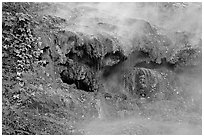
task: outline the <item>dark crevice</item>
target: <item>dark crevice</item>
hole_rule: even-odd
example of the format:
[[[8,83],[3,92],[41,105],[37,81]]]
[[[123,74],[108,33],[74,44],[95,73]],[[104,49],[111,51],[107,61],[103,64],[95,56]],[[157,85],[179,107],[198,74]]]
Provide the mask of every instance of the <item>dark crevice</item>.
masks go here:
[[[103,57],[105,58],[109,58],[107,57],[113,58],[117,58],[121,60],[125,60],[126,58],[122,52],[120,51],[115,51],[117,52],[112,53],[114,52],[108,53]]]
[[[124,63],[120,62],[119,63],[112,66],[107,66],[105,67],[103,72],[102,77],[105,79],[112,75],[113,75],[118,72],[122,70],[123,69],[119,68],[123,66],[120,66]]]
[[[115,61],[116,63],[111,66],[112,65],[108,66],[108,65],[103,68],[103,78],[106,78],[115,72],[117,72],[121,65],[127,58],[128,57],[124,56],[124,54],[119,51],[114,52],[116,53],[107,53],[104,58],[104,62],[108,59],[112,60],[113,62]]]
[[[66,77],[65,76],[63,73],[64,73],[64,71],[60,73],[61,78],[64,84],[65,83],[66,83],[70,85],[73,84],[75,84],[76,88],[79,89],[90,92],[94,92],[92,91],[92,87],[91,86],[84,82],[84,80],[77,80]]]
[[[159,64],[155,62],[151,61],[148,62],[144,61],[137,63],[136,63],[134,67],[139,67],[151,69],[156,69],[165,68],[169,70],[172,70],[172,72],[175,68],[175,64],[174,64],[167,62],[165,58],[163,59],[161,59],[161,63]]]
[[[87,85],[87,83],[86,83],[82,80],[75,80],[74,83],[76,85],[77,89],[79,89],[90,92],[93,92],[91,86]]]

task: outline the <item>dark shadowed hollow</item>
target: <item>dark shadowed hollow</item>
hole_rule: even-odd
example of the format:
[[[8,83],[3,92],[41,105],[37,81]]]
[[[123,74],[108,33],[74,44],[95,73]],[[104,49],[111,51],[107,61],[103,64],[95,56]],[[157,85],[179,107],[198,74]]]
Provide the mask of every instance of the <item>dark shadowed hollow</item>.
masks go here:
[[[202,18],[202,3],[196,3],[175,2],[159,3],[69,3],[3,3],[3,10],[3,72],[3,134],[44,134],[121,135],[202,135]],[[29,69],[23,69],[27,60],[33,63]],[[13,76],[16,83],[11,85]],[[8,70],[13,67],[14,73]],[[22,68],[15,67],[15,63]]]

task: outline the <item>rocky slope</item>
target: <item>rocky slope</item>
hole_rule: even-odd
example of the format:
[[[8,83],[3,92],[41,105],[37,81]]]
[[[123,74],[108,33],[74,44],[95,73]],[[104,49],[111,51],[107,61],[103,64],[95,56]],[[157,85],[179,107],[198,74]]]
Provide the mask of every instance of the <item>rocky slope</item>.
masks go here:
[[[35,73],[22,73],[25,85],[23,87],[28,87],[36,92],[27,93],[26,106],[27,110],[32,111],[37,109],[39,114],[44,116],[44,118],[54,123],[58,120],[57,126],[60,130],[52,130],[53,126],[47,127],[51,131],[47,131],[31,132],[31,134],[181,134],[177,131],[173,133],[173,124],[171,127],[172,131],[166,131],[168,126],[157,123],[158,127],[165,127],[164,133],[157,129],[151,129],[146,118],[151,118],[150,124],[158,120],[175,122],[178,128],[188,128],[192,126],[187,118],[187,112],[193,112],[191,111],[196,105],[197,110],[189,115],[190,119],[196,117],[194,121],[199,128],[192,134],[200,134],[200,122],[201,98],[192,94],[201,94],[201,92],[194,92],[186,90],[182,75],[189,71],[194,76],[196,81],[198,81],[202,63],[201,56],[201,39],[194,41],[195,34],[187,31],[173,31],[163,28],[145,20],[127,16],[119,16],[113,12],[109,15],[103,7],[98,8],[97,3],[88,4],[84,3],[75,4],[51,3],[48,8],[38,13],[38,24],[34,31],[35,36],[39,38],[38,47],[41,52],[37,59],[41,64],[34,69]],[[112,125],[116,127],[113,131],[107,131],[108,126],[106,120],[117,120]],[[131,118],[135,116],[133,126],[128,124],[129,119],[120,121],[122,119]],[[122,126],[128,126],[130,131],[119,133],[119,130],[124,129]],[[96,123],[100,123],[101,127],[96,127],[94,132],[92,128]],[[184,127],[179,125],[178,120],[183,122]],[[100,133],[97,131],[104,128],[104,132]],[[132,127],[138,129],[133,133]],[[33,83],[31,77],[37,79]],[[138,118],[145,119],[142,123]],[[123,123],[120,127],[115,126],[121,123]],[[26,112],[26,109],[22,108],[22,112]],[[184,117],[178,117],[175,115],[181,115]],[[189,134],[186,131],[182,134]],[[176,111],[177,107],[179,111]]]

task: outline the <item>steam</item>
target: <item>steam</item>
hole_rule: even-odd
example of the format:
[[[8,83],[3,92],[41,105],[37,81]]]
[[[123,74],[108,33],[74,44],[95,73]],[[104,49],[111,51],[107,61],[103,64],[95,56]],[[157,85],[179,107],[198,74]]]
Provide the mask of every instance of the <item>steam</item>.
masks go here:
[[[151,27],[157,30],[157,34],[165,35],[172,40],[172,46],[176,40],[175,33],[178,32],[184,32],[188,34],[188,40],[192,46],[196,46],[201,48],[202,22],[202,8],[201,3],[54,3],[52,9],[47,11],[47,14],[58,16],[66,19],[68,23],[65,29],[75,31],[85,32],[86,34],[107,33],[120,39],[122,43],[123,47],[126,52],[130,52],[131,48],[138,45],[131,44],[135,38],[151,32],[145,32],[145,27]],[[180,82],[180,86],[184,89],[185,93],[186,108],[185,112],[179,112],[179,114],[172,114],[168,112],[172,120],[167,120],[161,116],[159,112],[152,116],[152,119],[148,120],[146,116],[139,116],[129,117],[126,119],[119,119],[110,123],[101,119],[93,120],[84,127],[87,133],[94,134],[106,134],[117,133],[124,128],[133,126],[133,131],[134,128],[143,127],[147,134],[158,134],[164,131],[167,134],[201,134],[201,123],[193,124],[190,121],[191,117],[197,117],[197,121],[201,120],[201,110],[202,108],[201,103],[202,85],[201,70],[190,75],[187,69],[186,72],[178,75]],[[137,54],[130,56],[129,63],[121,64],[113,70],[115,74],[104,80],[108,91],[111,87],[120,87],[121,84],[119,80],[122,71],[119,69],[125,66],[131,68],[131,61],[137,58]],[[102,100],[98,99],[97,108],[100,114],[99,116],[104,118],[106,114],[114,110]],[[156,110],[158,104],[151,104],[150,108],[154,108],[150,112]],[[171,104],[172,102],[165,106],[161,106],[165,111]],[[182,121],[178,123],[177,119],[182,119]],[[111,126],[115,129],[110,130]],[[133,125],[129,123],[133,121]],[[163,102],[158,102],[163,105]],[[160,117],[155,119],[154,117]],[[154,124],[154,127],[150,126]],[[163,111],[161,111],[162,115]],[[160,119],[160,121],[156,120]]]
[[[127,47],[131,48],[132,45],[128,42],[138,35],[142,35],[143,31],[143,26],[144,24],[139,21],[134,20],[143,20],[149,22],[158,29],[158,33],[163,33],[169,37],[173,41],[175,41],[173,36],[175,32],[190,32],[192,36],[191,36],[190,40],[193,45],[197,45],[201,39],[202,19],[202,8],[201,3],[58,3],[56,7],[56,11],[54,15],[67,19],[67,20],[73,28],[75,30],[88,32],[93,33],[100,31],[105,29],[106,34],[108,30],[108,33],[115,35],[122,38],[124,43],[126,43],[125,49],[130,50]]]

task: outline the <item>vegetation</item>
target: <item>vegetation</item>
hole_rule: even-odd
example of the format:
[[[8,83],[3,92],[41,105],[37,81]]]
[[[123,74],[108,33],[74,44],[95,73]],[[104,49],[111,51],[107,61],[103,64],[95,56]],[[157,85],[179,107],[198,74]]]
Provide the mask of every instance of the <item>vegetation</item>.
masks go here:
[[[138,110],[143,103],[139,101],[140,96],[150,98],[149,102],[153,101],[170,100],[171,97],[176,98],[177,94],[184,93],[182,89],[178,86],[178,81],[176,75],[177,71],[190,66],[193,69],[201,64],[201,45],[190,45],[188,34],[178,32],[174,43],[166,36],[160,35],[154,27],[146,21],[142,21],[144,34],[135,38],[130,40],[134,48],[128,55],[124,51],[121,39],[104,32],[91,35],[81,32],[63,29],[64,26],[68,26],[71,21],[55,16],[44,14],[40,12],[53,4],[47,3],[38,3],[26,2],[22,3],[14,2],[4,2],[2,5],[2,133],[5,135],[19,135],[70,134],[84,134],[77,126],[83,122],[98,117],[99,113],[103,106],[109,112],[105,112],[111,117],[114,112],[114,117],[119,116],[119,112],[128,114],[129,111]],[[170,10],[173,5],[168,5],[166,2],[163,6]],[[101,106],[96,103],[101,101]],[[178,44],[180,48],[175,48]],[[140,21],[136,19],[134,21]],[[138,105],[135,104],[135,100]]]
[[[74,134],[72,122],[78,119],[76,116],[84,114],[82,109],[74,110],[78,107],[72,102],[79,102],[71,96],[71,90],[67,84],[62,87],[63,84],[55,79],[50,75],[50,69],[54,66],[45,67],[46,59],[42,58],[43,52],[43,46],[41,40],[38,36],[42,28],[51,30],[58,29],[54,26],[59,22],[54,22],[50,17],[44,18],[36,13],[42,8],[43,4],[41,5],[30,3],[3,3],[2,24],[3,31],[2,34],[2,85],[2,133],[11,135],[37,134]],[[83,114],[79,114],[80,111]]]

